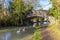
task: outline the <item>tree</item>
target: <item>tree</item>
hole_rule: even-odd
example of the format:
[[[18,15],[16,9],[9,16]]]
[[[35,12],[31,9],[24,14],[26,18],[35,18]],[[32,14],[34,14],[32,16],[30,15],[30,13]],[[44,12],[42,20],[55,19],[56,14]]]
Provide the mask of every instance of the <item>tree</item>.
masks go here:
[[[2,11],[4,14],[4,4],[5,0],[2,0]]]
[[[32,6],[30,4],[26,5],[25,6],[23,0],[14,0],[11,2],[10,3],[9,7],[8,7],[10,12],[12,16],[12,19],[16,21],[15,22],[19,23],[18,22],[18,21],[22,22],[20,23],[23,24],[23,20],[24,16],[28,10],[32,9]]]
[[[50,14],[54,14],[53,15],[57,20],[59,15],[60,17],[60,0],[56,1],[58,0],[51,0],[52,6],[52,8],[50,10]]]

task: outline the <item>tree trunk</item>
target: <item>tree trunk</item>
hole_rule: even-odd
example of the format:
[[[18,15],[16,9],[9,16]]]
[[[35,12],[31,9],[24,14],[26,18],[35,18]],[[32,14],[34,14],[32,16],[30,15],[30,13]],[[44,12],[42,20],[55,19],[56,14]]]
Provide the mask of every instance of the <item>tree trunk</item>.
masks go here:
[[[2,13],[4,13],[4,4],[5,0],[2,0]]]

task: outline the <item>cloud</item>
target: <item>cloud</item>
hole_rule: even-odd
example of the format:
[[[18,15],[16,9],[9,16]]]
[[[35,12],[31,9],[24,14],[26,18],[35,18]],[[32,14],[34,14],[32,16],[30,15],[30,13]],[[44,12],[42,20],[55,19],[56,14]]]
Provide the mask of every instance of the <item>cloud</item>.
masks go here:
[[[49,10],[52,6],[52,4],[50,4],[47,6],[42,8],[45,10]]]
[[[37,3],[41,5],[38,5],[42,7],[37,7],[39,6],[35,7],[35,9],[39,9],[43,8],[45,10],[50,10],[48,9],[52,7],[52,4],[50,4],[50,0],[39,0],[39,3]]]

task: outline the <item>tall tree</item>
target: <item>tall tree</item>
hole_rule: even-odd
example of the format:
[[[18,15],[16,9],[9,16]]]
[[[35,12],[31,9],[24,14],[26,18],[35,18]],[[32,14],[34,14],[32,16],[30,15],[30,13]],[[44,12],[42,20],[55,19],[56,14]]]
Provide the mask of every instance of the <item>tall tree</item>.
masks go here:
[[[24,16],[26,11],[30,10],[32,7],[29,3],[29,5],[24,5],[24,4],[23,0],[13,0],[12,3],[10,1],[9,9],[13,16],[14,20],[18,21],[18,19],[21,23],[22,25],[23,23],[23,18]]]
[[[54,14],[53,15],[57,20],[59,15],[60,17],[60,0],[51,0],[52,6],[52,8],[50,10],[50,14]]]

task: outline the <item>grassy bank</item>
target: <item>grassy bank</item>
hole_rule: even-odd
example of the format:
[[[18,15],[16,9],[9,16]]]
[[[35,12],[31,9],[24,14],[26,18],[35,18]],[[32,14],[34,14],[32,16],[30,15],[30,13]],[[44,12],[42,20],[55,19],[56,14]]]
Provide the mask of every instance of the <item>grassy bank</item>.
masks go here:
[[[40,26],[36,26],[35,28],[36,28],[35,32],[33,36],[33,40],[41,40],[41,35],[40,30]]]

